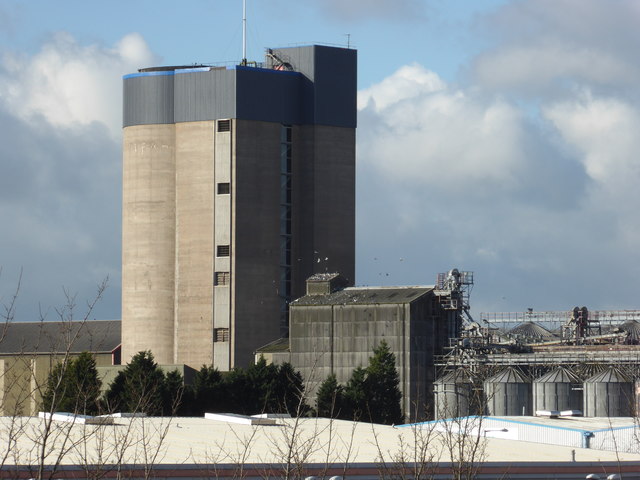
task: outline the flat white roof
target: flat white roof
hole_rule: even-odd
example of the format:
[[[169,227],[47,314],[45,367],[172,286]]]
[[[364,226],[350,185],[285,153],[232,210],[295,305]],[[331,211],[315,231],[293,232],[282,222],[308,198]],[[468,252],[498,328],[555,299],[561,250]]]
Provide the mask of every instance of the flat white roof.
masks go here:
[[[115,462],[119,456],[126,463],[138,464],[145,448],[158,451],[157,463],[170,465],[183,464],[236,464],[240,461],[248,464],[281,463],[288,444],[305,445],[304,463],[323,464],[328,460],[334,463],[377,463],[381,458],[390,463],[401,452],[410,452],[418,429],[410,427],[397,427],[324,419],[276,419],[276,425],[248,425],[191,417],[149,417],[145,418],[114,418],[114,424],[97,426],[54,422],[51,438],[61,439],[67,436],[79,446],[63,454],[60,464],[77,465],[101,458],[104,463]],[[483,461],[515,464],[522,462],[571,462],[573,449],[577,462],[603,462],[636,461],[640,472],[640,454],[636,454],[577,448],[492,438],[487,438]],[[40,432],[45,420],[34,417],[0,417],[0,450],[6,449],[8,439],[14,437],[17,441],[11,461],[20,464],[33,464],[38,457]],[[445,434],[433,432],[428,439],[430,455],[442,462],[451,461],[446,444]],[[55,458],[56,442],[51,441],[51,459]],[[10,435],[19,428],[21,435]]]

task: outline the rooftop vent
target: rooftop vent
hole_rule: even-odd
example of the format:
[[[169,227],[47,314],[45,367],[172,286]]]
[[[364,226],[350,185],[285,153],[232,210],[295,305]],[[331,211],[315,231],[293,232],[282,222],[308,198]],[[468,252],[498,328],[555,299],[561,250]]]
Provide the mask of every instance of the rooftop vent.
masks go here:
[[[325,295],[333,293],[346,287],[348,282],[338,273],[317,273],[308,278],[306,283],[307,287],[307,295]]]

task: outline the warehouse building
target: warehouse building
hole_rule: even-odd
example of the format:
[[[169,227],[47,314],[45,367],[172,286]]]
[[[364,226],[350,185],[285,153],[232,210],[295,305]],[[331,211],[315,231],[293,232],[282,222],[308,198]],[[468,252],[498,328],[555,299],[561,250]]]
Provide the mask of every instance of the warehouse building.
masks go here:
[[[120,364],[121,326],[120,321],[99,321],[94,320],[70,322],[8,322],[0,327],[0,415],[26,415],[35,413],[40,406],[45,384],[50,371],[59,362],[66,358],[70,359],[85,351],[93,354],[98,368],[108,370]]]
[[[307,294],[293,301],[290,307],[290,326],[289,351],[291,364],[301,372],[307,383],[307,389],[312,398],[318,385],[331,374],[335,374],[338,382],[346,383],[357,366],[366,366],[373,350],[384,340],[395,355],[403,401],[402,407],[406,418],[423,418],[428,406],[432,404],[432,384],[434,380],[434,356],[443,353],[450,337],[455,336],[466,301],[464,287],[473,280],[469,271],[461,279],[458,270],[452,270],[448,276],[450,283],[444,281],[432,286],[382,287],[345,287],[346,281],[338,274],[317,274],[307,279]],[[281,346],[282,342],[266,346],[265,351],[274,359],[274,347]]]

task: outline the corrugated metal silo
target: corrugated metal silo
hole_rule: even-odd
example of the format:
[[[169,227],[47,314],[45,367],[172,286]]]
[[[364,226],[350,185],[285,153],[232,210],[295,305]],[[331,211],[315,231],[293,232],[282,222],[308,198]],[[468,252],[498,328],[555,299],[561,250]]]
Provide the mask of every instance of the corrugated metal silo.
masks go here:
[[[484,389],[487,405],[487,413],[490,415],[501,416],[510,416],[531,415],[531,381],[513,367],[509,367],[484,382]]]
[[[444,375],[434,382],[435,414],[437,419],[458,417],[472,415],[480,413],[478,406],[480,402],[478,401],[481,395],[468,373],[462,369],[458,369]]]
[[[610,366],[610,368],[587,379],[584,383],[584,407],[583,412],[585,416],[596,417],[623,417],[632,416],[634,400],[632,382],[616,368]]]
[[[563,367],[559,367],[533,381],[533,410],[554,410],[558,411],[567,410],[582,410],[583,406],[583,397],[582,384],[579,378],[569,370]]]

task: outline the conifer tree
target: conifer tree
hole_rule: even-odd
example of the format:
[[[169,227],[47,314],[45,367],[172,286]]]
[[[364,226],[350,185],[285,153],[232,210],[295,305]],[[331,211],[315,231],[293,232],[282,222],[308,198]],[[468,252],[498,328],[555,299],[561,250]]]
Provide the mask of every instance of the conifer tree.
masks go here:
[[[316,401],[316,412],[319,417],[332,418],[339,418],[339,416],[343,407],[343,387],[338,384],[335,374],[332,373],[325,379],[318,389]]]
[[[46,389],[43,395],[43,408],[47,411],[63,411],[78,414],[96,415],[99,411],[99,402],[101,383],[97,372],[95,358],[88,352],[82,352],[78,357],[69,360],[66,365],[59,363],[54,367],[47,378]]]
[[[387,343],[383,340],[378,347],[373,350],[374,355],[369,360],[369,364],[366,370],[365,388],[368,406],[367,410],[370,421],[374,423],[392,424],[401,423],[403,419],[401,404],[402,393],[399,388],[399,376],[395,364],[395,355],[391,352]]]
[[[271,411],[279,413],[288,413],[293,416],[306,414],[309,408],[304,399],[304,383],[300,372],[296,371],[290,363],[286,362],[278,366],[275,380],[272,385],[273,389],[272,397],[275,401],[270,406]]]
[[[223,394],[223,385],[222,376],[218,369],[212,366],[203,365],[200,370],[196,373],[192,387],[193,395],[193,405],[191,414],[200,416],[208,412],[210,413],[228,411],[225,407],[225,400],[226,395]]]
[[[163,407],[163,393],[165,376],[154,360],[152,353],[148,351],[142,351],[135,355],[125,369],[121,370],[111,384],[105,395],[107,406],[111,411],[143,412],[149,415],[161,415]]]
[[[401,404],[402,395],[399,386],[399,376],[395,366],[395,355],[391,352],[387,343],[383,340],[373,351],[373,356],[369,358],[368,368],[357,367],[353,372],[351,377],[342,391],[342,396],[336,418],[351,420],[369,421],[375,423],[392,424],[401,423],[403,419]],[[318,404],[326,408],[326,392],[322,391],[324,398]],[[326,389],[335,388],[328,383]]]
[[[169,372],[165,375],[162,394],[163,398],[162,412],[164,416],[184,415],[189,407],[189,394],[184,385],[184,379],[181,373],[177,369]]]
[[[344,399],[343,408],[339,417],[348,420],[355,420],[357,421],[366,419],[367,410],[368,408],[367,404],[366,379],[366,370],[361,367],[357,367],[353,372],[351,377],[344,388]]]

